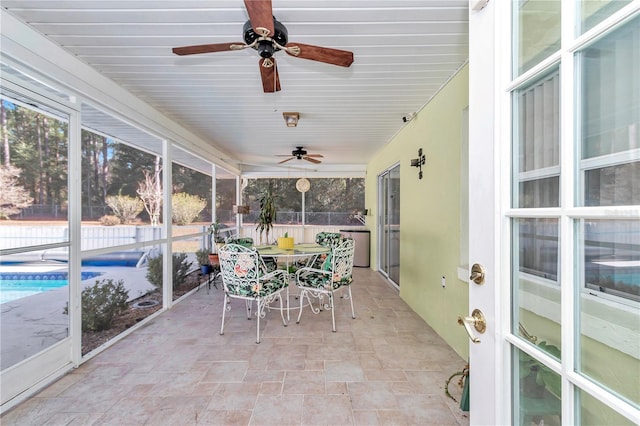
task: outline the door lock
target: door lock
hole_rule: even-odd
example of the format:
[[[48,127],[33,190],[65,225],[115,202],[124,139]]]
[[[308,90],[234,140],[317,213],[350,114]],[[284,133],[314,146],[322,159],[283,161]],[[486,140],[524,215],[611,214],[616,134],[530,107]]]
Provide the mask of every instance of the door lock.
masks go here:
[[[481,285],[484,284],[485,274],[485,269],[481,264],[477,263],[476,263],[472,265],[471,274],[469,279],[476,283],[477,285]]]
[[[480,343],[480,339],[475,336],[471,328],[472,325],[477,332],[483,334],[486,330],[486,320],[483,313],[478,309],[474,309],[470,317],[458,317],[458,324],[463,326],[468,334],[472,342],[476,343]]]

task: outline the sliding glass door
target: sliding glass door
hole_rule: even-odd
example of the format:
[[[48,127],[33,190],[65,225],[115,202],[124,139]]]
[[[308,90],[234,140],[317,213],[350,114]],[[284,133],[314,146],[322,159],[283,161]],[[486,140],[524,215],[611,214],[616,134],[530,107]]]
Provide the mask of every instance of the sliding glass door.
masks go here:
[[[400,166],[396,165],[381,174],[378,179],[380,222],[378,240],[379,238],[379,270],[391,281],[398,286],[400,285],[400,172]]]

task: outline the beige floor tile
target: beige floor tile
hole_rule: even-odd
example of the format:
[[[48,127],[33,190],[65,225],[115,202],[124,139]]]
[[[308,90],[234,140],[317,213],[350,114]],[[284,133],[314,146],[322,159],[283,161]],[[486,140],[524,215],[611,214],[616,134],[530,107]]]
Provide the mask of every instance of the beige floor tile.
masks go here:
[[[444,380],[467,364],[441,338],[398,297],[398,293],[374,272],[362,268],[356,270],[353,294],[357,318],[352,320],[348,300],[336,300],[337,332],[331,332],[331,314],[326,310],[315,316],[306,308],[301,324],[294,324],[298,311],[292,311],[291,325],[283,328],[278,311],[270,311],[261,325],[261,344],[255,344],[256,320],[247,321],[243,304],[234,302],[227,316],[224,336],[219,334],[222,303],[221,290],[201,291],[193,294],[31,398],[1,416],[1,425],[144,425],[248,425],[291,425],[350,424],[371,426],[379,424],[469,424],[468,413],[460,411],[458,403],[444,396]]]

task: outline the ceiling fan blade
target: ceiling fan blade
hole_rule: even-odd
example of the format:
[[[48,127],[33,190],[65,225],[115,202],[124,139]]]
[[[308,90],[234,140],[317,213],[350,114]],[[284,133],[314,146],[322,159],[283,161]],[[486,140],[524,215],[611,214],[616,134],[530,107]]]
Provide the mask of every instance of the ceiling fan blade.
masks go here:
[[[206,53],[226,51],[237,50],[242,50],[248,46],[243,42],[234,42],[232,43],[227,43],[209,44],[188,46],[180,47],[176,47],[172,49],[172,53],[179,55],[188,55]]]
[[[281,90],[281,88],[276,63],[274,58],[261,58],[259,62],[260,70],[264,93],[271,93],[276,92]]]
[[[308,154],[305,156],[319,158],[323,158],[323,155],[321,154]]]
[[[317,164],[321,163],[321,161],[310,157],[311,156],[303,156],[303,159],[312,163]]]
[[[296,157],[291,157],[282,161],[278,162],[278,164],[281,164],[289,161],[295,158]]]
[[[290,55],[296,57],[345,67],[349,67],[353,62],[353,52],[348,51],[298,43],[288,43],[286,52]]]
[[[244,0],[245,6],[247,10],[253,29],[257,34],[265,36],[273,35],[275,34],[271,0]]]

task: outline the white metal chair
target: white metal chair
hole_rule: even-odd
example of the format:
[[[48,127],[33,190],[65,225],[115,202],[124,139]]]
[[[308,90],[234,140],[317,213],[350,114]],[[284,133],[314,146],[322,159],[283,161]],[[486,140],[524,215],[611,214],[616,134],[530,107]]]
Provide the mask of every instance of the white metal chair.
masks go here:
[[[254,300],[257,304],[256,314],[257,320],[257,328],[256,343],[260,343],[260,319],[266,317],[266,311],[272,302],[279,300],[281,317],[284,326],[288,326],[284,317],[284,311],[281,292],[288,289],[288,278],[285,271],[277,270],[267,273],[265,265],[260,256],[255,250],[235,244],[227,244],[219,249],[219,258],[224,291],[224,300],[222,320],[220,335],[224,334],[224,324],[226,310],[231,310],[230,299],[240,299],[245,301],[248,319],[251,319],[251,308]]]
[[[313,306],[311,297],[317,298],[326,310],[331,309],[332,317],[332,330],[336,332],[335,317],[335,293],[346,288],[349,294],[341,296],[345,299],[349,299],[351,306],[352,316],[355,320],[355,314],[351,290],[353,263],[355,243],[353,239],[346,239],[338,245],[335,246],[320,268],[307,267],[299,269],[296,273],[296,283],[300,290],[300,309],[297,321],[299,323],[305,303],[305,299],[314,315],[319,313],[320,309]],[[325,295],[328,299],[327,303],[323,303]]]

